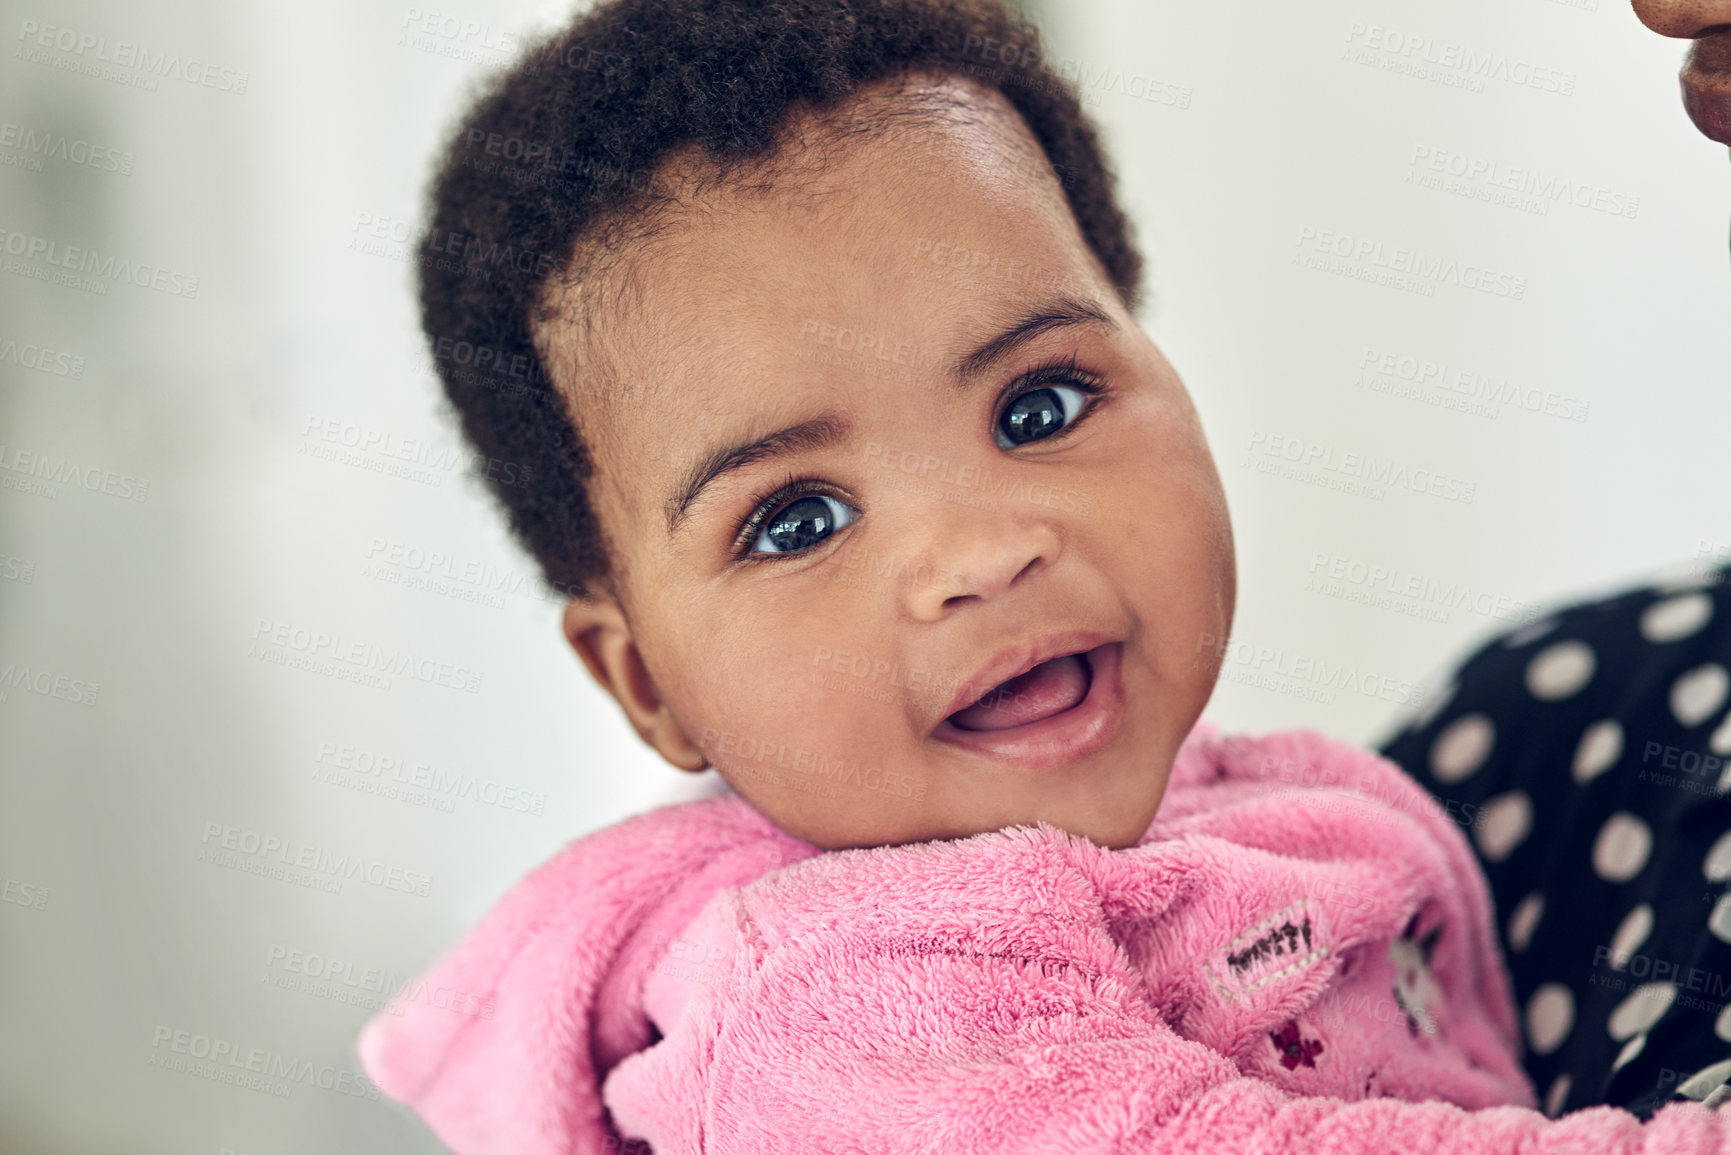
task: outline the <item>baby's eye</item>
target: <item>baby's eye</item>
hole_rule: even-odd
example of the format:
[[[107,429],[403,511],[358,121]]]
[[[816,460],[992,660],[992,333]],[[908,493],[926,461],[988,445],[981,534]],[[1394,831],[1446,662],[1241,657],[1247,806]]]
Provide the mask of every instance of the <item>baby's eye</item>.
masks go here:
[[[1022,393],[1013,400],[999,418],[995,432],[998,448],[1009,449],[1050,436],[1072,422],[1084,406],[1085,393],[1073,387],[1052,384]]]
[[[855,515],[852,508],[835,498],[820,494],[807,494],[777,509],[765,522],[752,547],[752,553],[784,554],[798,552],[822,542],[836,530],[851,524]]]

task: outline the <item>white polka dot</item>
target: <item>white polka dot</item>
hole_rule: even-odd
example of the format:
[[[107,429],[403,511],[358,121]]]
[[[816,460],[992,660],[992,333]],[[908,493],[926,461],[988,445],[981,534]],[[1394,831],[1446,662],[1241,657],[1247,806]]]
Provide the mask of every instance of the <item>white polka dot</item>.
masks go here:
[[[1502,862],[1531,832],[1533,817],[1533,806],[1530,798],[1524,791],[1514,790],[1499,796],[1487,802],[1481,807],[1475,827],[1475,837],[1484,858],[1492,862]]]
[[[1710,737],[1709,746],[1714,753],[1721,755],[1731,755],[1731,713],[1726,718]]]
[[[1708,919],[1708,929],[1722,941],[1731,942],[1731,894],[1721,895]]]
[[[1565,1073],[1556,1077],[1546,1094],[1544,1101],[1544,1113],[1551,1118],[1557,1118],[1572,1086],[1571,1076]]]
[[[1530,944],[1534,933],[1544,911],[1545,899],[1541,893],[1534,892],[1523,899],[1511,914],[1507,926],[1507,938],[1510,949],[1516,952],[1524,952]]]
[[[1448,725],[1433,742],[1430,753],[1431,772],[1441,783],[1452,784],[1460,782],[1481,768],[1494,745],[1495,729],[1490,719],[1482,713],[1474,713],[1460,718]]]
[[[1696,592],[1653,603],[1643,613],[1640,620],[1640,632],[1645,639],[1654,643],[1667,643],[1687,637],[1699,631],[1712,617],[1714,610],[1713,601],[1707,594]]]
[[[1528,664],[1526,671],[1526,686],[1533,696],[1546,701],[1554,701],[1564,699],[1579,691],[1591,678],[1596,665],[1595,654],[1589,646],[1577,640],[1554,643],[1543,650]]]
[[[1731,675],[1719,663],[1709,663],[1681,675],[1671,688],[1670,703],[1673,714],[1683,726],[1692,727],[1706,720],[1723,704],[1731,687]]]
[[[1731,876],[1731,831],[1727,831],[1718,838],[1709,850],[1703,862],[1703,873],[1708,882],[1721,882]]]
[[[1652,849],[1652,834],[1647,824],[1640,818],[1626,811],[1619,811],[1607,819],[1596,838],[1592,854],[1594,868],[1601,878],[1613,882],[1624,882],[1634,877],[1645,866]]]
[[[1621,970],[1649,936],[1654,924],[1654,913],[1650,905],[1643,903],[1632,910],[1622,921],[1614,935],[1606,962],[1612,970]]]
[[[1674,982],[1654,982],[1640,985],[1612,1011],[1607,1022],[1607,1031],[1613,1039],[1621,1041],[1645,1032],[1661,1017],[1674,1001],[1679,990]]]
[[[1503,645],[1508,648],[1519,648],[1553,631],[1558,626],[1558,618],[1547,618],[1526,625],[1509,634],[1503,641]]]
[[[1424,692],[1419,701],[1410,724],[1411,729],[1421,729],[1429,725],[1441,711],[1453,698],[1458,689],[1458,684],[1452,680],[1437,686],[1434,686]]]
[[[1585,784],[1613,766],[1621,756],[1624,744],[1623,729],[1616,720],[1608,719],[1594,723],[1585,730],[1575,752],[1572,773],[1576,783]]]
[[[1716,1018],[1714,1030],[1717,1037],[1726,1042],[1731,1042],[1731,1002],[1727,1002]]]
[[[1674,1093],[1700,1101],[1731,1078],[1731,1059],[1727,1059],[1702,1069],[1681,1082]]]
[[[1549,1054],[1559,1046],[1572,1028],[1574,1019],[1574,999],[1568,987],[1555,982],[1545,984],[1536,990],[1529,1000],[1526,1009],[1526,1023],[1529,1045],[1537,1054]]]
[[[1634,1037],[1621,1049],[1613,1063],[1611,1068],[1613,1072],[1626,1065],[1639,1055],[1645,1045],[1647,1037],[1644,1033]]]

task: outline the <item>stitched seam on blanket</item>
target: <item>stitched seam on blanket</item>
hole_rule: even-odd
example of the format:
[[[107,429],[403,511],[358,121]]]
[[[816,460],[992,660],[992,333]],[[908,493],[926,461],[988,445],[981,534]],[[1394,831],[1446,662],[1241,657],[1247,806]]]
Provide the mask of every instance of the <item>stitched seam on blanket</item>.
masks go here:
[[[1273,981],[1316,962],[1327,954],[1326,950],[1318,949],[1311,954],[1242,988],[1236,992],[1231,991],[1210,972],[1210,977],[1219,992],[1228,997],[1232,997],[1236,994],[1247,994],[1252,993]]]
[[[1314,930],[1317,941],[1323,939],[1320,912],[1306,899],[1300,899],[1244,931],[1224,947],[1205,970],[1216,991],[1224,998],[1231,999],[1256,992],[1271,983],[1316,963],[1328,954],[1327,945],[1318,945],[1308,953],[1275,970],[1252,979],[1250,975],[1259,958],[1255,957],[1257,946],[1268,939],[1278,951],[1279,935],[1269,936],[1270,928],[1298,923],[1309,946]],[[1295,939],[1299,929],[1295,928],[1288,936]],[[1253,957],[1244,958],[1248,951]]]

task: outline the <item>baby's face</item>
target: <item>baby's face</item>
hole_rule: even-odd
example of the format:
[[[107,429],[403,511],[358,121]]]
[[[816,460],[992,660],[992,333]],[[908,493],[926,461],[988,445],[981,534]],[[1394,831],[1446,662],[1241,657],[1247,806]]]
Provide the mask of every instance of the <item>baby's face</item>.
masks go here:
[[[737,181],[701,192],[611,290],[603,330],[608,363],[627,388],[583,407],[597,472],[590,489],[613,557],[616,595],[571,603],[566,634],[643,735],[677,766],[713,765],[742,796],[789,834],[829,849],[958,837],[1042,820],[1110,848],[1134,844],[1157,811],[1176,751],[1209,698],[1235,603],[1233,548],[1224,497],[1194,409],[1176,373],[1125,309],[1083,239],[1028,130],[1000,96],[953,82],[935,83],[962,103],[956,111],[826,150],[823,164],[748,192]]]

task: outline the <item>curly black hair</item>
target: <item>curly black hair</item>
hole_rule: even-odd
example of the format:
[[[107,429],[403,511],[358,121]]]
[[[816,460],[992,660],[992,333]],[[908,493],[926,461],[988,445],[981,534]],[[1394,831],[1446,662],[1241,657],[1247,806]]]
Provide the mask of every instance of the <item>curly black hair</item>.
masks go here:
[[[431,217],[418,256],[422,321],[442,384],[485,468],[482,474],[551,587],[570,596],[592,596],[611,575],[610,556],[586,487],[594,466],[584,446],[571,390],[559,391],[533,337],[550,281],[570,269],[598,232],[652,210],[669,195],[657,179],[657,164],[696,144],[718,165],[759,162],[774,155],[775,134],[795,106],[832,110],[863,85],[916,72],[965,77],[1000,92],[1024,119],[1062,185],[1083,237],[1128,306],[1138,295],[1141,261],[1113,192],[1113,176],[1074,91],[1045,61],[1035,27],[996,0],[609,0],[533,46],[483,92],[451,138],[431,187]]]

